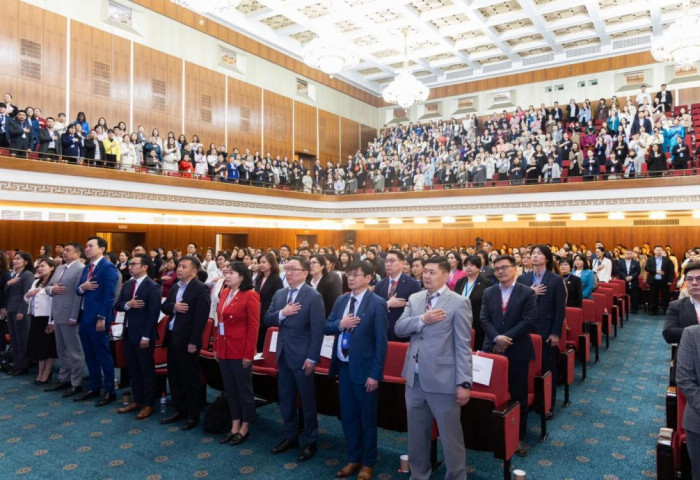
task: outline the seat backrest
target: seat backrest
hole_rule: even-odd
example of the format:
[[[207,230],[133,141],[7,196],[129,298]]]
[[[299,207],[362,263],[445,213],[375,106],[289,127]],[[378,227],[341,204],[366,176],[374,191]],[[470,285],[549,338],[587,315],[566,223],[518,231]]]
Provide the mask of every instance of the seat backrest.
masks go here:
[[[213,333],[213,328],[214,322],[212,318],[208,318],[204,328],[202,332],[202,345],[201,350],[210,350],[212,337]]]
[[[606,307],[611,314],[612,308],[614,304],[614,294],[613,289],[606,285],[608,284],[601,283],[599,288],[595,291],[604,295],[605,297]]]
[[[591,323],[595,322],[595,301],[588,299],[583,299],[582,309],[583,321]]]
[[[530,336],[535,353],[535,358],[529,362],[528,377],[528,392],[534,392],[534,385],[535,377],[542,375],[542,337],[536,334],[531,333]]]
[[[577,341],[578,337],[582,334],[583,314],[583,310],[579,308],[571,307],[566,307],[566,315],[565,317],[571,334],[572,340]]]
[[[472,391],[494,395],[495,401],[495,408],[500,409],[507,405],[510,398],[508,388],[508,360],[506,356],[489,353],[479,352],[472,355],[479,356],[488,358],[493,360],[493,365],[489,385],[487,386],[474,382],[472,386]]]
[[[384,368],[384,377],[401,377],[404,363],[409,344],[402,342],[393,342],[388,342],[387,351]]]
[[[562,335],[558,344],[558,348],[561,353],[565,353],[567,351],[567,347],[566,342],[570,339],[576,338],[571,330],[569,326],[566,317],[562,324]]]
[[[599,293],[597,289],[593,294],[593,298],[595,310],[595,322],[599,323],[603,323],[603,316],[607,306],[606,296],[602,293]]]
[[[161,318],[157,324],[157,329],[158,339],[156,345],[161,346],[165,338],[168,323],[170,322],[170,318],[166,315]]]
[[[263,348],[263,359],[256,363],[256,365],[262,367],[275,369],[277,365],[276,364],[276,353],[270,351],[271,341],[274,333],[278,332],[278,327],[270,327],[267,329]]]
[[[316,370],[315,368],[316,373],[323,374],[327,374],[329,370],[331,362],[331,359],[328,358],[324,356],[320,356],[319,359],[318,363],[316,365]]]

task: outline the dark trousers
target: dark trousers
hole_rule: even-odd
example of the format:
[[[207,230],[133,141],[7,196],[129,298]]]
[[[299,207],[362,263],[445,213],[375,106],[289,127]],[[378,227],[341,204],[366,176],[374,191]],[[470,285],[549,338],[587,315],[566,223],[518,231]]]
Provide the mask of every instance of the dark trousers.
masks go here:
[[[131,384],[133,399],[134,402],[140,405],[153,407],[156,403],[156,382],[155,365],[153,356],[155,346],[152,340],[147,348],[141,348],[139,343],[133,343],[129,340],[127,328],[124,343],[124,353],[126,358]]]
[[[243,367],[241,359],[219,359],[219,367],[227,396],[229,408],[232,420],[240,420],[245,423],[249,423],[253,421],[255,416],[255,401],[252,383],[252,365],[246,368]]]
[[[632,284],[628,282],[626,284],[626,292],[630,297],[630,307],[631,313],[636,314],[638,311],[639,297],[640,293],[638,285]]]
[[[668,307],[669,301],[669,286],[667,281],[651,279],[650,286],[650,312],[656,314],[660,305],[664,310]],[[661,302],[659,305],[659,293],[661,293]]]
[[[339,379],[339,388],[340,406],[343,430],[345,437],[349,463],[361,462],[363,466],[372,467],[377,459],[377,424],[378,402],[378,389],[368,394],[364,384],[354,384],[350,378],[349,367],[346,362],[340,362]]]
[[[519,439],[522,440],[525,438],[527,430],[528,404],[528,381],[529,361],[509,361],[508,380],[510,393],[512,400],[517,401],[520,405],[520,422]]]
[[[551,371],[553,380],[552,385],[552,392],[551,396],[552,408],[553,409],[556,403],[557,368],[559,352],[558,347],[553,347],[545,341],[548,339],[542,337],[542,372]],[[564,341],[561,338],[560,341]]]
[[[13,364],[15,368],[26,369],[29,365],[27,355],[27,349],[30,321],[30,316],[24,313],[22,320],[16,320],[17,312],[8,312],[8,324],[11,342]]]
[[[690,431],[686,429],[686,441],[689,455],[691,462],[692,478],[700,478],[700,433]]]
[[[9,148],[9,140],[6,133],[2,133],[1,135],[0,133],[0,148]]]
[[[83,311],[81,310],[79,314],[79,334],[85,357],[85,362],[88,368],[89,378],[89,389],[98,391],[104,387],[104,393],[115,394],[114,377],[114,361],[110,350],[108,334],[109,328],[108,323],[105,327],[105,331],[99,332],[96,329],[96,324],[92,322],[87,323],[83,321]]]
[[[192,353],[188,353],[186,345],[180,346],[169,345],[167,353],[168,373],[168,379],[171,391],[174,411],[183,414],[189,419],[194,419],[199,420],[201,405],[202,407],[201,394],[202,384],[199,367],[199,351]]]
[[[294,369],[288,366],[284,357],[279,357],[278,362],[278,385],[280,410],[283,420],[283,437],[288,440],[293,440],[297,437],[298,425],[296,398],[298,392],[301,399],[304,421],[304,429],[300,440],[302,445],[316,444],[318,436],[318,424],[315,394],[314,374],[306,376],[302,368]]]

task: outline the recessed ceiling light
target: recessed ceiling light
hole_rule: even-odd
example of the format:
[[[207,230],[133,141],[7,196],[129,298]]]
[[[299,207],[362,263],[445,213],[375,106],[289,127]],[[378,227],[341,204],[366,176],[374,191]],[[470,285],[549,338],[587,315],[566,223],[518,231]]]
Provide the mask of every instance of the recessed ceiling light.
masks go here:
[[[398,225],[403,224],[403,220],[400,218],[390,218],[388,221],[388,223],[394,225]]]
[[[655,220],[662,220],[666,218],[666,213],[663,211],[654,211],[649,214],[649,218]]]
[[[441,222],[444,223],[455,223],[456,221],[457,220],[453,217],[449,216],[445,216],[441,218]]]
[[[536,221],[540,222],[544,222],[551,221],[551,217],[550,214],[546,213],[540,213],[535,215],[537,216],[535,217]]]
[[[477,215],[472,217],[472,222],[475,223],[486,223],[487,221],[487,217],[482,215]]]
[[[692,213],[692,217],[696,219],[700,219],[700,210],[697,210]]]
[[[428,219],[424,217],[417,217],[412,221],[416,224],[426,224],[428,223]]]
[[[517,215],[509,214],[503,216],[503,222],[508,222],[510,223],[519,221]]]
[[[585,213],[575,213],[571,215],[571,220],[574,221],[586,221],[587,219],[587,217]]]
[[[611,220],[625,220],[625,214],[622,212],[611,212],[610,214],[609,212],[608,219]]]
[[[376,225],[380,222],[376,219],[372,218],[367,218],[369,219],[365,219],[364,223],[367,225]]]
[[[356,220],[352,219],[345,219],[342,221],[343,225],[348,226],[352,226],[356,224]]]

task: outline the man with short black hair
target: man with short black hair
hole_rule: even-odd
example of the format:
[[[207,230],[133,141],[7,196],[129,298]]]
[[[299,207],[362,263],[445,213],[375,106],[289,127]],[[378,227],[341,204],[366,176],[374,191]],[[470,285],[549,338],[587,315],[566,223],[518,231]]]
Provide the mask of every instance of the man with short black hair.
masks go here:
[[[38,136],[39,146],[39,151],[41,155],[41,158],[56,161],[62,150],[59,132],[55,130],[53,117],[48,117],[46,120],[46,126],[39,130]]]
[[[673,280],[675,275],[673,263],[665,254],[664,248],[657,244],[654,248],[654,256],[648,259],[645,265],[645,270],[648,274],[647,281],[650,287],[649,314],[654,317],[659,309],[659,293],[662,297],[660,307],[665,312],[669,304],[670,285]]]
[[[174,410],[173,414],[161,420],[161,424],[170,424],[184,418],[185,422],[181,429],[190,430],[198,424],[202,405],[201,393],[203,386],[199,370],[199,352],[202,347],[202,333],[209,317],[211,299],[208,287],[196,278],[202,264],[197,257],[188,255],[181,258],[176,271],[178,282],[172,286],[168,298],[162,305],[162,312],[169,316],[168,325],[163,345],[167,347],[168,379],[170,385]]]
[[[624,258],[618,261],[619,264],[618,273],[619,278],[625,281],[626,288],[626,292],[630,297],[630,309],[632,314],[637,314],[638,312],[639,297],[640,289],[638,280],[641,273],[641,269],[640,262],[634,258],[634,253],[631,249],[627,249],[624,254]]]
[[[9,139],[9,146],[12,155],[19,157],[26,158],[28,150],[31,148],[32,140],[32,128],[30,123],[24,110],[19,110],[13,120],[7,122],[7,132]]]
[[[399,341],[404,342],[409,340],[405,338],[399,338],[394,331],[394,326],[402,314],[408,299],[411,295],[420,291],[421,287],[417,281],[402,272],[405,264],[405,255],[399,250],[389,250],[384,260],[387,276],[376,284],[374,291],[376,294],[386,301],[388,311],[389,341]]]
[[[684,269],[685,279],[689,295],[688,297],[671,302],[667,310],[663,332],[663,336],[666,342],[670,344],[680,342],[681,337],[684,328],[700,323],[700,262],[689,262]]]

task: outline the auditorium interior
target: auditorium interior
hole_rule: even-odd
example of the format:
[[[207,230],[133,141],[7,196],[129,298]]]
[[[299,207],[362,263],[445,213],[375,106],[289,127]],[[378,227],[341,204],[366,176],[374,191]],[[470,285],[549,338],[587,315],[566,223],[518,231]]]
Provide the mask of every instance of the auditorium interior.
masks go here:
[[[670,299],[679,298],[684,265],[700,253],[700,0],[150,0],[3,0],[4,26],[0,31],[0,88],[7,114],[0,138],[21,111],[32,107],[28,131],[0,146],[0,251],[37,254],[46,247],[102,236],[112,252],[131,252],[135,246],[185,252],[192,243],[200,254],[246,249],[253,256],[285,245],[332,252],[403,249],[406,254],[476,250],[486,241],[502,254],[529,251],[536,244],[547,244],[566,254],[594,252],[598,243],[622,262],[626,249],[651,258],[657,244],[677,260]],[[494,393],[503,380],[492,377],[462,414],[469,479],[580,479],[693,478],[681,420],[686,400],[675,385],[675,348],[662,337],[664,315],[651,316],[649,288],[640,277],[639,312],[633,313],[624,280],[601,283],[588,307],[567,311],[565,341],[560,343],[558,378],[535,370],[534,401],[528,423],[529,454],[519,457],[508,391]],[[129,390],[128,379],[118,385],[117,403],[103,410],[65,400],[34,385],[32,375],[0,376],[0,466],[2,478],[88,478],[113,479],[330,477],[345,461],[345,445],[334,384],[318,380],[319,450],[314,459],[303,463],[286,454],[271,456],[268,449],[281,439],[276,389],[252,368],[259,402],[250,440],[239,448],[219,445],[218,434],[158,425],[158,415],[143,422],[114,413]],[[408,448],[401,366],[380,385],[378,454],[373,476],[382,480],[410,478],[399,465]],[[442,446],[434,433],[435,479],[445,476]],[[202,379],[218,368],[210,349],[201,353]],[[559,392],[556,405],[548,405],[538,387],[547,384]],[[207,399],[213,403],[224,387],[207,377]],[[49,117],[56,122],[46,138]]]

